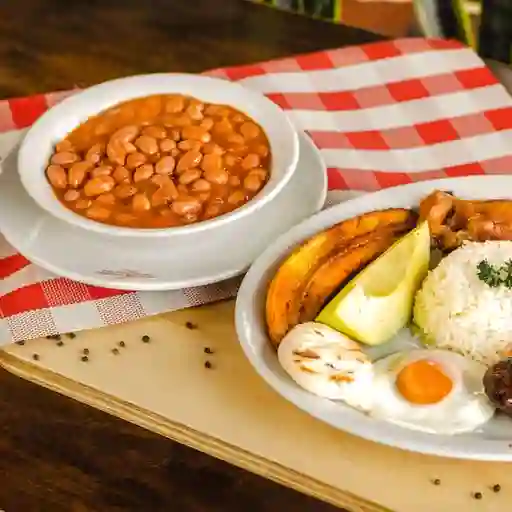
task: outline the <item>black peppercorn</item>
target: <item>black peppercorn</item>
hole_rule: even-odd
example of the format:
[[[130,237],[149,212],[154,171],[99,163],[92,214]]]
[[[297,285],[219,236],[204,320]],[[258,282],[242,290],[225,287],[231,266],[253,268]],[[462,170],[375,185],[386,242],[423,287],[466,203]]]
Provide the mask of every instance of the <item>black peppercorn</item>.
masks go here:
[[[88,362],[89,360],[88,356],[86,355],[85,355],[81,357],[81,361],[84,362]]]
[[[501,491],[501,487],[500,484],[495,484],[492,489],[493,489],[494,492],[497,493]]]
[[[15,342],[16,344],[21,346],[25,345],[25,341],[24,340],[20,340]]]
[[[194,322],[187,321],[185,324],[186,328],[193,330],[198,328],[197,324],[193,323]]]
[[[210,361],[206,361],[204,364],[205,368],[209,369],[212,368],[212,363],[211,365]]]
[[[483,496],[481,492],[475,492],[474,495],[474,499],[479,500],[481,500]]]
[[[88,348],[84,348],[83,350],[83,354],[88,355],[90,352]]]
[[[433,484],[436,485],[436,486],[441,484],[441,480],[436,478],[436,479],[433,480]]]
[[[76,334],[72,332],[68,333],[67,332],[67,336],[71,339],[72,339],[76,338]]]
[[[205,347],[204,349],[204,353],[208,354],[212,354],[214,353],[212,349],[208,347]]]
[[[150,336],[146,335],[143,335],[142,338],[141,338],[144,343],[146,343],[150,342]]]
[[[119,353],[119,349],[115,348],[113,348],[112,351],[113,354],[118,355]]]
[[[64,342],[60,340],[55,344],[60,347],[64,345]]]
[[[124,341],[121,341],[117,344],[121,347],[125,347],[126,345]]]
[[[33,359],[33,360],[37,361],[41,358],[40,357],[37,353],[34,353],[32,357]]]

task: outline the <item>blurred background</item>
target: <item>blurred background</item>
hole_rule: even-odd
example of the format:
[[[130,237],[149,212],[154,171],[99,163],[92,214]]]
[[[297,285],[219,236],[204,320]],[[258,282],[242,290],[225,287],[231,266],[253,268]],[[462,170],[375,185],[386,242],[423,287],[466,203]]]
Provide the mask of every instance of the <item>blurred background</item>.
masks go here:
[[[326,19],[336,23],[342,23],[392,37],[401,37],[409,35],[425,35],[433,37],[455,37],[471,44],[476,44],[476,35],[478,31],[481,7],[479,1],[452,0],[295,0],[252,0],[272,7],[292,11],[303,15]]]

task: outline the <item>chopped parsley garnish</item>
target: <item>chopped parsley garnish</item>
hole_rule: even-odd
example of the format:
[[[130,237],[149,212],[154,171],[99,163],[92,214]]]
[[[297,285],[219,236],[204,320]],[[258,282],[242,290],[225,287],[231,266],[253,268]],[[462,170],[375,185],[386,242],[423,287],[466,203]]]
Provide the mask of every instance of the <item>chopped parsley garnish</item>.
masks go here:
[[[488,260],[484,259],[477,266],[477,274],[478,278],[490,287],[494,288],[500,286],[504,286],[509,289],[512,289],[512,259],[510,259],[500,266],[495,266],[489,263]]]

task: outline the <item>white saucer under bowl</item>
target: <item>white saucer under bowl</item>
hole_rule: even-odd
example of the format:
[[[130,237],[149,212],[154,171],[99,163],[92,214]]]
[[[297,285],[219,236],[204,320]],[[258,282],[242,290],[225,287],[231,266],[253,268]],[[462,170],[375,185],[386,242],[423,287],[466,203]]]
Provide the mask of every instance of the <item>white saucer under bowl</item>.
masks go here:
[[[3,171],[0,177],[0,231],[12,246],[34,263],[56,274],[89,284],[119,289],[140,290],[168,290],[209,284],[243,273],[262,251],[279,236],[320,209],[324,203],[327,189],[326,169],[317,149],[306,135],[300,134],[300,154],[297,168],[289,182],[270,203],[264,205],[258,215],[245,217],[211,231],[206,230],[187,244],[185,235],[179,239],[136,239],[112,237],[88,231],[62,221],[47,213],[30,198],[22,186],[16,170],[16,153],[11,153],[2,164]]]

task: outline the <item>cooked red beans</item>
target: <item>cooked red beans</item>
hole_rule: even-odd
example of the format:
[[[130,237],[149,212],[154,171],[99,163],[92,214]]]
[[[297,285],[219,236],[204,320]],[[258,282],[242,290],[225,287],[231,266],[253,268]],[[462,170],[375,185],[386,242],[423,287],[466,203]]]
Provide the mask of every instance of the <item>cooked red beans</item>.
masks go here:
[[[182,225],[216,217],[239,207],[253,198],[268,181],[271,159],[269,143],[263,130],[249,117],[229,106],[208,104],[197,99],[180,95],[155,95],[121,103],[89,119],[57,144],[48,164],[46,175],[57,197],[65,206],[78,214],[102,223],[137,228],[162,228]]]

